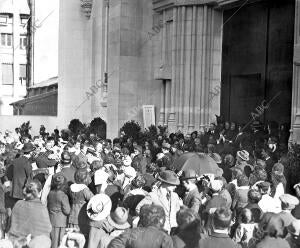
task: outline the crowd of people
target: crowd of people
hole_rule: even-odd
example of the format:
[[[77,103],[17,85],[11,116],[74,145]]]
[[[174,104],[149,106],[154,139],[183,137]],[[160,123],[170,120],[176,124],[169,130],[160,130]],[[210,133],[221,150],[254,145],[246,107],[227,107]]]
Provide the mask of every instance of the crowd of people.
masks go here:
[[[168,134],[163,132],[142,142],[121,132],[119,137],[112,140],[99,138],[95,133],[64,136],[57,130],[51,135],[41,131],[39,136],[21,135],[18,129],[13,132],[0,133],[0,247],[86,248],[173,248],[230,248],[234,247],[251,248],[291,248],[300,247],[300,184],[291,185],[285,173],[289,133],[284,127],[271,122],[265,127],[256,120],[250,126],[239,126],[234,123],[224,122],[212,123],[206,132],[194,132],[187,136],[180,132]],[[212,158],[220,169],[214,174],[199,174],[199,170],[188,168],[183,170],[173,165],[183,154],[194,152]]]

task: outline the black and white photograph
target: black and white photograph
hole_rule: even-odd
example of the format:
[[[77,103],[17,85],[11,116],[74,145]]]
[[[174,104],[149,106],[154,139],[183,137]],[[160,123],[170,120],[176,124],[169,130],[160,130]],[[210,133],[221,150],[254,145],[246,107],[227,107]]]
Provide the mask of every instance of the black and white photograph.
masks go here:
[[[300,248],[300,0],[0,0],[0,248]]]

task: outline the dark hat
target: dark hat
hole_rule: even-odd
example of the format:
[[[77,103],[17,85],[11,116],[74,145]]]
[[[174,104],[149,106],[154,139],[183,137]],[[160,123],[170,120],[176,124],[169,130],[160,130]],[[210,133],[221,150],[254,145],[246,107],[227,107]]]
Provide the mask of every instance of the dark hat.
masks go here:
[[[181,179],[182,180],[184,181],[190,179],[195,179],[197,178],[197,174],[196,174],[195,170],[191,169],[186,169],[188,170],[184,171],[183,172]]]
[[[257,187],[263,191],[264,192],[265,192],[269,189],[270,185],[270,183],[268,182],[262,182],[258,184]]]
[[[65,151],[63,153],[62,151],[61,158],[61,163],[63,164],[67,164],[71,163],[71,157],[69,152]]]
[[[114,212],[111,212],[110,216],[107,217],[107,220],[109,224],[118,229],[120,229],[122,230],[130,228],[130,224],[128,222],[128,211],[123,207],[117,207]]]
[[[180,183],[180,182],[175,172],[170,170],[164,170],[166,171],[162,171],[159,175],[157,179],[162,182],[167,184],[174,185],[179,185]]]
[[[56,173],[55,175],[54,173],[52,180],[53,186],[58,187],[65,184],[66,180],[66,179],[62,173]]]
[[[25,143],[22,149],[24,153],[25,152],[30,152],[36,149],[34,145],[31,143]]]

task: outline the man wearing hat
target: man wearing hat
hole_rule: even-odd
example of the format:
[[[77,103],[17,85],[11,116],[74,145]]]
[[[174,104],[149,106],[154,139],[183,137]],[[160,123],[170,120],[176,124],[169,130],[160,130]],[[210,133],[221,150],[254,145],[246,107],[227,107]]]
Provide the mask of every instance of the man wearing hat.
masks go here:
[[[69,186],[73,183],[75,182],[74,177],[74,175],[76,171],[74,167],[72,165],[71,160],[71,156],[69,152],[65,151],[61,153],[61,162],[60,164],[62,168],[61,167],[61,172],[66,179]]]
[[[32,167],[30,159],[35,148],[32,143],[25,143],[22,149],[23,153],[23,155],[18,158],[15,159],[12,164],[11,167],[10,173],[8,173],[8,177],[12,182],[12,187],[11,191],[10,196],[14,199],[13,204],[20,200],[24,199],[23,190],[24,187],[27,181],[30,177],[32,171]]]
[[[281,204],[282,212],[279,213],[279,215],[283,222],[285,227],[289,226],[296,218],[292,215],[291,211],[299,204],[299,200],[296,197],[289,194],[284,194],[279,197]]]
[[[181,205],[183,205],[181,200],[180,200],[178,195],[174,191],[176,187],[180,182],[175,172],[169,170],[165,170],[160,173],[157,179],[158,179],[160,183],[159,187],[155,189],[147,195],[144,199],[140,201],[136,208],[136,211],[139,215],[140,209],[143,205],[150,204],[154,204],[162,206],[165,212],[166,216],[166,220],[164,225],[164,229],[170,233],[172,227],[176,227],[177,225],[176,218],[176,214],[179,210]]]
[[[299,248],[300,246],[300,220],[296,219],[287,227],[289,234],[286,238],[286,239],[290,246],[290,248]]]
[[[253,168],[252,166],[248,164],[249,158],[250,160],[249,153],[249,152],[245,150],[242,150],[237,152],[236,160],[236,164],[235,166],[240,168],[245,173],[248,178],[253,170]]]
[[[197,176],[195,171],[191,169],[187,169],[189,170],[184,171],[183,175],[181,179],[183,183],[183,186],[186,188],[187,192],[185,198],[184,196],[183,204],[192,209],[197,213],[198,213],[201,205],[201,195],[196,184],[197,182]]]

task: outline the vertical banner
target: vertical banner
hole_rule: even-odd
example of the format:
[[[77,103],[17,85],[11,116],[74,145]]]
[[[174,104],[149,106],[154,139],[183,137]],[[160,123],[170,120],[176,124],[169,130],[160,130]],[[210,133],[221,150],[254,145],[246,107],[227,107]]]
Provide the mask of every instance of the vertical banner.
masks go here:
[[[155,109],[154,105],[143,105],[143,120],[144,128],[148,128],[149,126],[157,124],[155,122]]]

